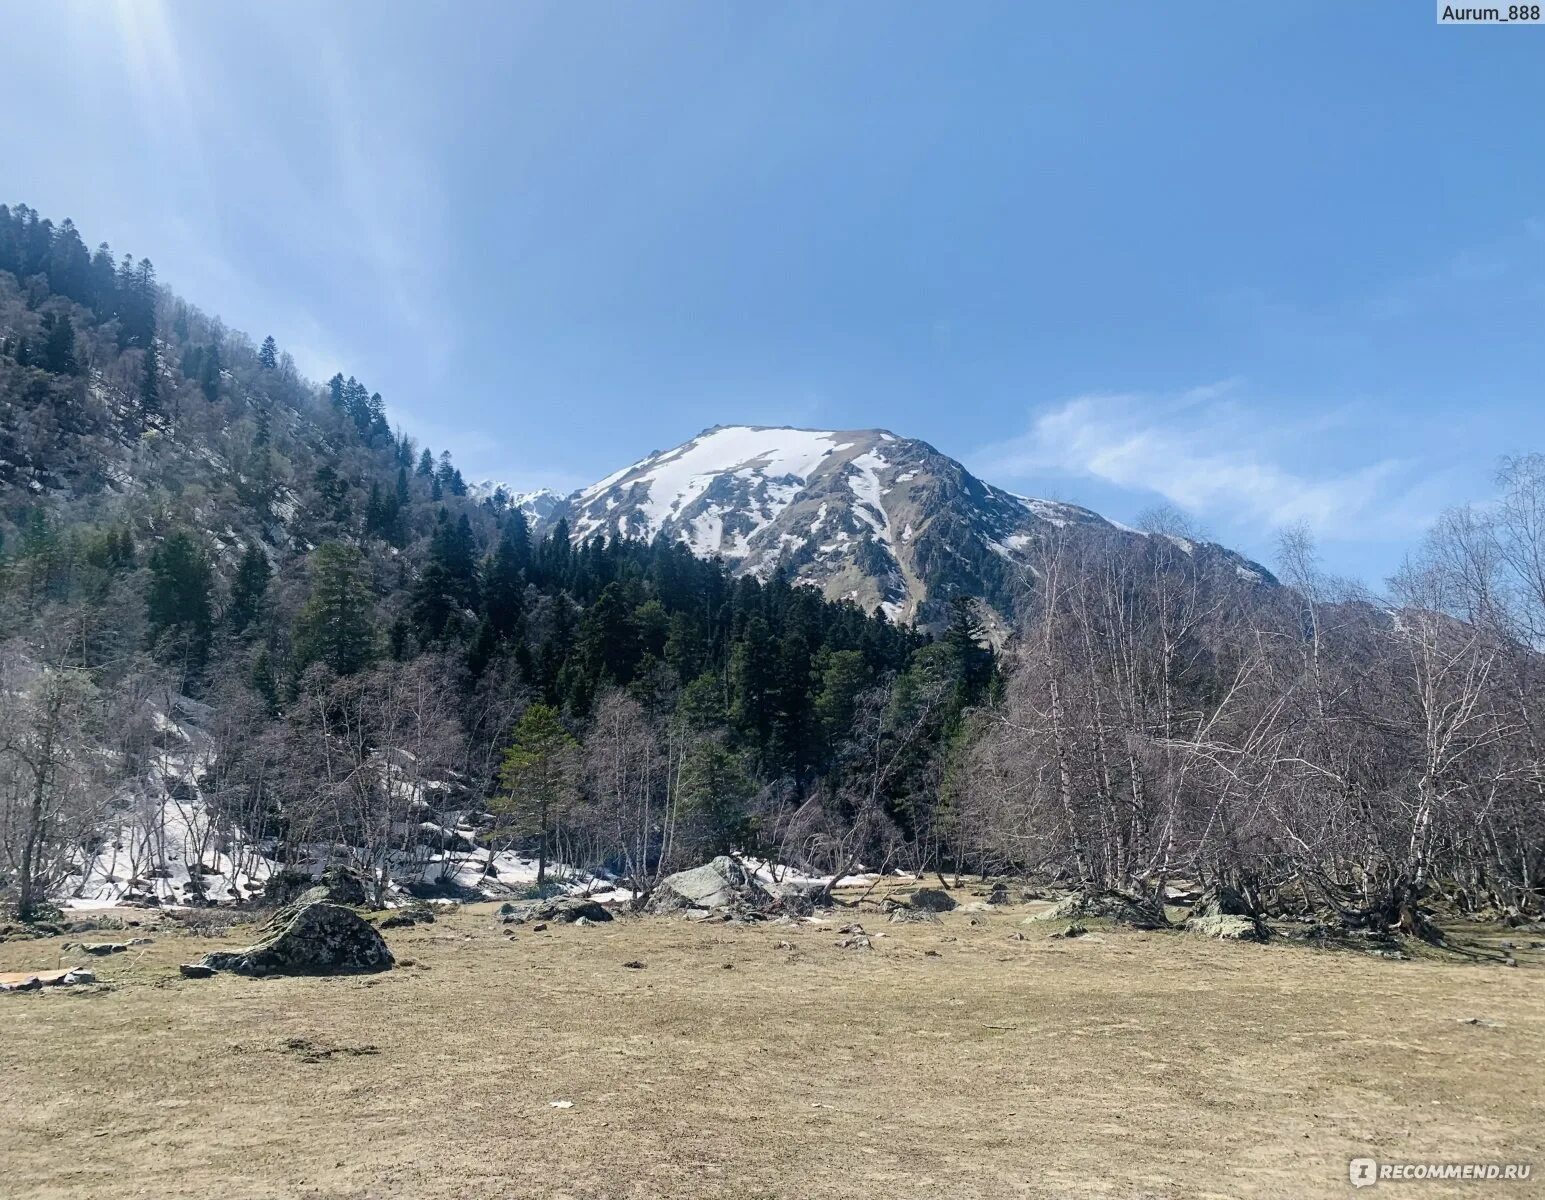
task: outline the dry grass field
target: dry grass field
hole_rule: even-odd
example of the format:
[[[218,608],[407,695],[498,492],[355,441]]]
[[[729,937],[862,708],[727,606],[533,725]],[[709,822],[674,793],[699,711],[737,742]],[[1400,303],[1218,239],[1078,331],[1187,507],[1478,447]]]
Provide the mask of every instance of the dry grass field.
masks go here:
[[[420,927],[388,931],[399,969],[369,977],[183,980],[176,965],[214,946],[250,941],[243,926],[219,942],[158,925],[151,944],[91,963],[105,986],[0,995],[0,1194],[8,1200],[51,1197],[586,1197],[1204,1197],[1348,1195],[1348,1158],[1533,1160],[1545,1174],[1545,973],[1538,954],[1520,954],[1520,968],[1209,942],[1182,935],[1095,928],[1080,940],[1050,940],[1054,925],[1021,925],[1028,906],[902,926],[860,913],[875,942],[871,951],[838,948],[837,924],[727,926],[651,917],[508,933],[481,904]],[[84,962],[54,940],[0,943],[0,972]],[[1508,1195],[1507,1184],[1386,1183],[1367,1195]],[[1512,1194],[1545,1194],[1539,1179]]]

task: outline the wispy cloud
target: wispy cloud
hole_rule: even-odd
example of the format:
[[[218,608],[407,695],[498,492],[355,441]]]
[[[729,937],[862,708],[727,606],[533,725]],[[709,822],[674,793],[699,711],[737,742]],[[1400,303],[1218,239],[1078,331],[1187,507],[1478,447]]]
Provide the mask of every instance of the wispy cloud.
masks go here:
[[[1285,421],[1266,418],[1267,408],[1241,400],[1239,382],[1231,380],[1172,396],[1103,393],[1082,395],[1037,411],[1024,434],[983,448],[974,458],[984,475],[998,480],[1044,480],[1048,474],[1096,480],[1122,489],[1155,494],[1190,513],[1227,524],[1274,528],[1302,522],[1326,538],[1408,533],[1420,528],[1432,515],[1424,482],[1412,460],[1382,456],[1352,467],[1315,469],[1306,450],[1316,438],[1336,437],[1345,415],[1321,414]]]

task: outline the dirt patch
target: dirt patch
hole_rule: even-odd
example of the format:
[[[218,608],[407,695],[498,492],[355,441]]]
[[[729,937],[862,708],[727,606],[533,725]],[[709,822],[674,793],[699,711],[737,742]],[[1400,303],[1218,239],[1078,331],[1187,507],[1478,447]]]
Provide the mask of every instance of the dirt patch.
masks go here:
[[[1278,942],[1264,947],[1113,927],[1070,941],[1021,925],[1027,907],[882,928],[865,953],[836,945],[846,917],[774,928],[638,917],[589,928],[554,925],[507,942],[490,903],[387,935],[404,969],[373,976],[182,980],[177,965],[223,943],[171,934],[135,953],[90,961],[111,989],[55,989],[0,997],[0,1079],[10,1096],[0,1167],[6,1199],[148,1195],[160,1197],[587,1197],[1116,1197],[1346,1196],[1349,1158],[1545,1161],[1545,975],[1538,950],[1517,949],[1518,967],[1421,959],[1399,962]],[[0,971],[41,967],[37,943],[0,944]],[[1423,1198],[1464,1194],[1428,1182]]]

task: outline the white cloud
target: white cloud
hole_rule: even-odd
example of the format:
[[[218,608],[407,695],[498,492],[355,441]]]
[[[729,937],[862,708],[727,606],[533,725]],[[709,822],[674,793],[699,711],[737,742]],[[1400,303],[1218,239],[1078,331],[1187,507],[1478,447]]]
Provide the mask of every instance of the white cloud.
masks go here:
[[[1348,441],[1342,418],[1332,414],[1287,421],[1268,419],[1262,406],[1239,402],[1237,381],[1228,381],[1169,397],[1140,394],[1086,394],[1036,412],[1026,433],[983,449],[975,457],[983,475],[996,479],[1044,478],[1048,473],[1093,479],[1118,488],[1157,494],[1189,513],[1228,524],[1273,528],[1303,522],[1323,537],[1366,537],[1376,532],[1407,533],[1420,528],[1431,515],[1409,460],[1386,457],[1339,469],[1314,466],[1314,438]]]

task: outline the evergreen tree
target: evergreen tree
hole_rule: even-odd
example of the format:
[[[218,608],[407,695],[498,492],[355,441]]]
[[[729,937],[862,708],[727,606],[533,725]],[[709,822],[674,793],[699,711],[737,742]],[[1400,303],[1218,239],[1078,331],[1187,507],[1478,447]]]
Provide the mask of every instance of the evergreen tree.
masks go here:
[[[295,623],[295,654],[298,673],[313,664],[321,663],[339,675],[350,675],[368,665],[374,656],[375,630],[373,617],[374,601],[368,567],[361,552],[350,546],[332,541],[316,548],[309,557],[310,594]]]
[[[271,334],[264,339],[258,355],[259,366],[265,370],[276,370],[278,363],[276,342]]]
[[[214,403],[219,399],[222,368],[218,343],[213,343],[205,348],[199,370],[199,383],[207,402]]]
[[[170,535],[151,552],[147,563],[150,574],[146,595],[146,615],[151,644],[181,663],[183,686],[202,669],[208,651],[213,625],[211,598],[213,575],[207,556],[188,533],[179,531]]]
[[[230,599],[225,615],[227,624],[232,632],[239,635],[248,631],[261,615],[271,574],[271,569],[267,554],[254,542],[246,548],[240,560],[232,585]]]
[[[547,705],[533,704],[526,709],[515,729],[511,743],[503,755],[500,776],[503,791],[490,802],[494,812],[507,821],[510,832],[518,836],[535,836],[538,844],[537,888],[545,887],[551,832],[575,794],[574,779],[577,744],[562,724],[557,712]]]
[[[161,361],[156,353],[156,343],[152,342],[145,347],[145,353],[139,376],[139,421],[142,429],[154,414],[161,412]]]
[[[68,313],[63,313],[47,319],[47,333],[43,348],[41,364],[44,369],[56,374],[75,375],[80,371],[76,355],[75,332]]]

